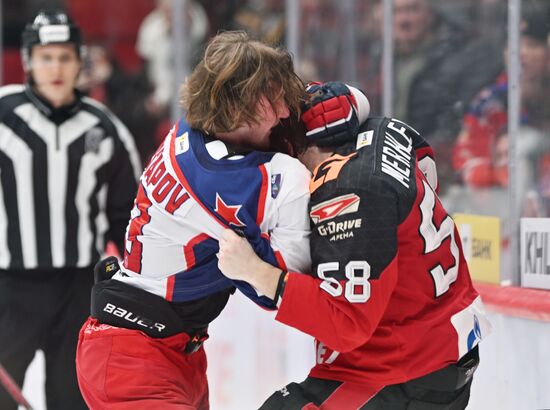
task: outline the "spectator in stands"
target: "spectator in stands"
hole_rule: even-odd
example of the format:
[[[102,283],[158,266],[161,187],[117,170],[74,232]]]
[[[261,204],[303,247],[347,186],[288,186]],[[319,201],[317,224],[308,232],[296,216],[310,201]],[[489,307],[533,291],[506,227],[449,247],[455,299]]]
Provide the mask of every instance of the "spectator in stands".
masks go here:
[[[252,37],[274,46],[280,46],[285,44],[285,3],[278,0],[260,0],[255,2],[244,2],[235,12],[229,25],[232,30],[241,30],[246,32]],[[316,80],[320,78],[317,61],[302,54],[300,59],[296,64],[296,72],[304,82]],[[304,7],[303,2],[300,6]]]
[[[440,135],[441,121],[449,123],[453,116],[453,105],[457,95],[452,91],[457,87],[453,83],[459,75],[457,64],[461,56],[459,52],[465,45],[466,39],[461,28],[452,24],[436,11],[428,0],[395,0],[394,13],[395,61],[395,77],[393,115],[412,125],[427,139],[451,137],[448,123],[444,132],[449,135]]]
[[[526,15],[522,23],[522,33],[520,41],[520,58],[521,64],[520,87],[521,93],[520,132],[516,139],[517,147],[516,167],[519,187],[518,199],[524,208],[528,192],[535,192],[543,168],[542,164],[548,161],[543,159],[550,151],[550,87],[550,47],[548,43],[549,24],[546,12],[538,10]],[[508,183],[508,80],[506,71],[503,71],[493,84],[485,88],[477,95],[463,119],[462,130],[454,148],[453,165],[467,186],[478,188],[497,187],[507,187]],[[507,48],[503,54],[507,62]]]
[[[476,47],[467,34],[466,30],[452,21],[436,7],[436,0],[395,0],[394,16],[395,58],[393,116],[402,119],[417,129],[433,147],[441,165],[440,172],[443,191],[450,176],[450,167],[445,167],[450,161],[452,143],[460,128],[461,108],[465,101],[469,101],[482,86],[488,83],[500,68],[490,64],[490,53],[486,51],[487,61],[473,60],[480,57]]]
[[[251,36],[269,44],[276,45],[281,45],[284,43],[285,27],[285,3],[279,0],[263,0],[259,2],[249,2],[238,9],[233,17],[232,28],[236,30],[244,30]]]
[[[228,30],[233,26],[233,17],[237,11],[241,9],[241,7],[248,3],[248,0],[233,0],[220,2],[219,0],[201,0],[201,4],[204,8],[208,19],[210,28],[207,37],[210,38],[214,36],[221,31]]]
[[[383,44],[382,37],[382,23],[383,17],[382,2],[379,0],[369,2],[355,2],[355,15],[358,16],[357,21],[357,26],[355,31],[357,38],[357,71],[360,75],[358,81],[361,88],[367,91],[371,108],[371,114],[377,116],[383,115],[382,108],[382,104],[381,57]]]
[[[166,116],[168,108],[178,91],[174,84],[180,82],[174,80],[173,75],[174,64],[173,59],[172,27],[172,0],[156,0],[156,7],[143,21],[139,29],[136,47],[138,54],[146,61],[148,78],[155,89],[147,101],[149,112],[160,117]],[[189,44],[189,56],[192,61],[196,60],[205,40],[209,25],[207,17],[203,8],[198,2],[190,0],[186,2],[185,25],[188,37],[182,40]]]
[[[300,58],[306,60],[315,62],[318,70],[319,77],[315,79],[324,81],[335,78],[342,77],[341,72],[343,58],[342,53],[343,48],[342,45],[343,40],[342,29],[345,23],[339,6],[336,0],[305,0],[301,2],[301,37],[304,41],[300,42]]]
[[[506,23],[507,13],[507,9],[500,0],[437,0],[437,7],[451,20],[462,27],[474,36],[489,39],[494,43],[502,41],[505,37],[506,33]]]

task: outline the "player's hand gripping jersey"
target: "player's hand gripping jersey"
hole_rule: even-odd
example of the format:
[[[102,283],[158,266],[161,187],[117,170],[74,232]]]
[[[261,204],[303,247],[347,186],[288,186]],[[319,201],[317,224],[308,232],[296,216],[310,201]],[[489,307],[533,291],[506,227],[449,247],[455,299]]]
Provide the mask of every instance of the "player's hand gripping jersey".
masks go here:
[[[361,127],[356,140],[339,147],[334,155],[317,167],[310,185],[311,196],[310,213],[312,224],[312,276],[290,273],[276,319],[316,337],[317,363],[310,373],[311,377],[371,384],[375,393],[381,386],[408,381],[454,363],[477,344],[489,329],[480,299],[471,283],[456,226],[441,204],[433,188],[438,185],[431,149],[414,129],[397,120],[385,118],[369,118]]]
[[[182,120],[171,131],[143,173],[126,235],[126,250],[121,271],[114,278],[162,297],[171,302],[186,302],[229,292],[235,286],[256,303],[267,308],[275,308],[272,300],[256,293],[251,286],[243,282],[233,282],[222,275],[217,266],[218,239],[223,229],[229,227],[246,236],[263,259],[273,264],[291,269],[309,270],[309,226],[307,215],[309,172],[295,159],[283,154],[275,153],[249,152],[238,156],[232,155],[231,148],[218,140],[208,140],[204,134],[191,128]]]

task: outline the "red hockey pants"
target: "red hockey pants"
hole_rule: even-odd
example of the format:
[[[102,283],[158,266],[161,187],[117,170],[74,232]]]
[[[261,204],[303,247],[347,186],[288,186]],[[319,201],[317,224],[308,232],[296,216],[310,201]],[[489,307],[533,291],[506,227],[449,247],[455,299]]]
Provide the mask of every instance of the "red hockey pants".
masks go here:
[[[209,409],[207,380],[206,373],[207,362],[203,346],[193,354],[182,353],[190,336],[184,333],[161,339],[152,338],[140,331],[114,327],[102,324],[90,317],[81,329],[78,343],[76,361],[78,380],[81,391],[90,409],[134,410],[151,409],[205,410]]]

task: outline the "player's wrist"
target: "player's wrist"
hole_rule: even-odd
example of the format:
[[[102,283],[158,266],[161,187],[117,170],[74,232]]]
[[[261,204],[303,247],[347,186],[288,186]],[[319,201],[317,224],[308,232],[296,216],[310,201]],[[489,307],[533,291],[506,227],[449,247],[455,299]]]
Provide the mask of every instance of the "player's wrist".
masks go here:
[[[279,278],[281,274],[281,269],[273,266],[264,262],[261,267],[261,268],[255,271],[256,273],[254,276],[253,284],[259,291],[270,299],[275,300],[276,293],[279,282]]]
[[[282,298],[286,285],[289,274],[289,272],[285,270],[282,270],[280,274],[278,279],[276,291],[273,299],[277,306],[278,308],[282,302]]]

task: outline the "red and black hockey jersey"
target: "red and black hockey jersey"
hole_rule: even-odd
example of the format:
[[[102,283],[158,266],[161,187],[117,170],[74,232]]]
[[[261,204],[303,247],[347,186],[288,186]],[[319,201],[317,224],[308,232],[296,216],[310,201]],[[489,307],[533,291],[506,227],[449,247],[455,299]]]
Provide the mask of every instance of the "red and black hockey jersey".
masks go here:
[[[472,284],[455,224],[443,207],[434,190],[437,181],[431,149],[415,130],[398,120],[385,118],[370,118],[361,127],[357,140],[341,147],[315,170],[310,187],[312,274],[290,273],[276,319],[316,337],[317,361],[309,376],[335,380],[365,383],[378,388],[416,378],[455,362],[476,345],[490,330],[481,301]]]

